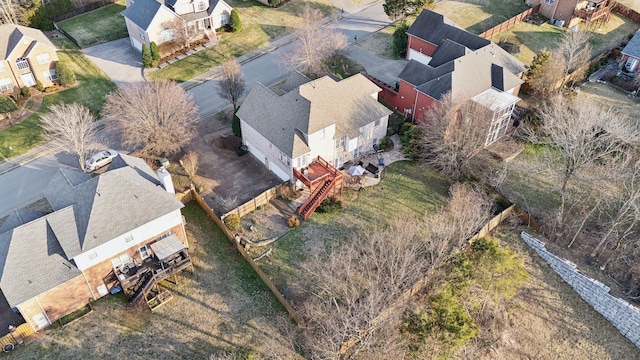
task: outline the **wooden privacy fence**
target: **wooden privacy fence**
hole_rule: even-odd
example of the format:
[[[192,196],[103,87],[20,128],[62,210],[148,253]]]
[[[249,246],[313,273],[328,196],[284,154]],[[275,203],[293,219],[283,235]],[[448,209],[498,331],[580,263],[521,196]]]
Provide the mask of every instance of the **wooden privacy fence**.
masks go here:
[[[218,226],[223,232],[229,241],[233,243],[244,258],[254,270],[265,284],[271,291],[285,308],[290,315],[300,327],[303,323],[302,318],[288,302],[269,278],[257,265],[253,260],[246,252],[242,245],[237,242],[234,235],[226,226],[222,220],[218,218],[214,211],[208,206],[204,200],[195,190],[191,190],[192,197],[208,215]]]
[[[620,3],[615,3],[612,9],[612,11],[621,15],[637,23],[640,23],[640,13]]]
[[[278,185],[265,191],[254,198],[221,216],[221,220],[224,220],[228,215],[236,213],[240,218],[247,214],[252,212],[261,206],[267,205],[271,199],[276,196]]]
[[[24,323],[16,327],[16,332],[24,339],[36,333],[28,323]],[[10,344],[17,345],[18,343],[17,341],[11,333],[10,333],[0,338],[0,349],[3,349],[5,345]]]
[[[480,34],[479,36],[486,39],[491,39],[495,35],[509,29],[515,25],[521,22],[529,16],[537,14],[541,5],[537,5],[517,15],[494,27]]]

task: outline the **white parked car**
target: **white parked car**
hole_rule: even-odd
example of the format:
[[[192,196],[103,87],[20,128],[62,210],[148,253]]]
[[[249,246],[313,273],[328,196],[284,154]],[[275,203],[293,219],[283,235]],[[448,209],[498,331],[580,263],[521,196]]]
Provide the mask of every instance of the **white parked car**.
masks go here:
[[[102,151],[96,154],[89,159],[85,162],[86,170],[89,171],[94,171],[112,162],[113,159],[118,155],[117,151],[109,149],[111,150]]]

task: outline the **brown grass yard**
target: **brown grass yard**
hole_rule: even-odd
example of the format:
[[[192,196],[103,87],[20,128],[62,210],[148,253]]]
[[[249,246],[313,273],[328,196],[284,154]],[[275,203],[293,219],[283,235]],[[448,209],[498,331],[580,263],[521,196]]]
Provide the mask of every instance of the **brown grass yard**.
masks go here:
[[[309,4],[313,8],[319,9],[326,16],[336,13],[338,9],[332,6],[330,0],[323,0],[313,1],[309,0],[291,1],[278,8],[272,8],[251,0],[231,0],[227,2],[237,10],[243,25],[242,30],[236,33],[226,33],[220,34],[220,41],[215,47],[197,53],[164,68],[147,74],[150,79],[165,79],[183,82],[209,70],[219,65],[230,57],[238,57],[250,52],[293,31],[301,25],[301,19],[298,17],[305,5]]]
[[[436,4],[435,11],[450,19],[460,26],[475,34],[479,34],[497,25],[522,12],[529,8],[524,1],[518,0],[463,0],[457,1],[449,0],[445,0]]]
[[[640,359],[640,350],[623,336],[607,321],[584,301],[532,250],[519,238],[519,234],[524,228],[513,228],[501,227],[497,237],[501,239],[501,244],[509,247],[523,258],[526,268],[530,275],[530,281],[525,284],[520,294],[516,296],[509,317],[509,324],[490,352],[484,355],[482,359],[537,359],[541,360],[574,359]]]
[[[299,356],[287,347],[287,340],[279,334],[280,323],[289,321],[288,315],[252,269],[195,202],[191,202],[182,210],[187,222],[186,227],[190,243],[190,251],[195,269],[194,275],[187,270],[179,278],[178,285],[167,283],[167,287],[173,295],[173,299],[152,313],[148,310],[134,310],[128,307],[122,295],[110,296],[95,303],[93,312],[81,319],[63,328],[54,329],[31,345],[18,347],[12,354],[14,358],[25,359],[68,358],[73,359],[110,358],[159,359],[208,359],[211,354],[229,350],[244,358],[265,358],[275,353],[285,359],[295,359]]]
[[[579,86],[580,92],[579,97],[588,97],[604,106],[616,108],[623,114],[627,114],[628,117],[632,119],[640,119],[640,109],[639,102],[635,101],[624,93],[613,88],[605,84],[595,83],[585,83]]]

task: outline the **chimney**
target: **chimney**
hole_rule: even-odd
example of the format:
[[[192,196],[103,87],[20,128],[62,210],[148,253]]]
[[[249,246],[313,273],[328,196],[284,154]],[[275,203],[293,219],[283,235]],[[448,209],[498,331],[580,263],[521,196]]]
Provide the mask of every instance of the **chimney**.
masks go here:
[[[164,188],[170,193],[175,194],[175,190],[172,181],[170,173],[166,170],[164,166],[162,166],[157,170],[157,174],[160,181]]]

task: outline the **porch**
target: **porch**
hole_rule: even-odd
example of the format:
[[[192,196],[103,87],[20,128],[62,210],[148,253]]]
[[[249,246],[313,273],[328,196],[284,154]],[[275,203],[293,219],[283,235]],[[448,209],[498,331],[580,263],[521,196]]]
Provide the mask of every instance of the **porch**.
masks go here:
[[[343,180],[344,176],[340,171],[321,157],[319,156],[306,167],[300,170],[293,168],[293,172],[295,179],[299,180],[309,189],[310,195],[306,202],[299,207],[298,212],[306,221],[315,210],[319,207],[323,200],[332,195],[331,197],[342,196]]]
[[[589,22],[599,20],[608,21],[610,16],[612,5],[613,7],[613,0],[597,0],[595,1],[587,1],[586,7],[575,9],[573,15],[585,21]]]
[[[131,263],[123,265],[121,268],[115,268],[113,272],[121,289],[127,297],[130,303],[135,303],[144,298],[147,304],[152,310],[156,307],[162,304],[171,298],[167,291],[159,291],[158,287],[158,283],[174,275],[173,281],[177,282],[177,274],[190,266],[193,272],[193,266],[187,250],[176,235],[172,234],[149,245],[153,254],[145,259],[141,264],[135,264]],[[154,295],[149,298],[149,294]]]

